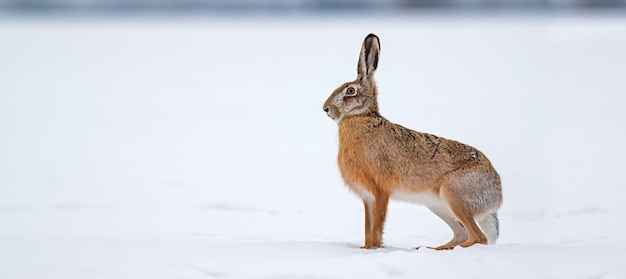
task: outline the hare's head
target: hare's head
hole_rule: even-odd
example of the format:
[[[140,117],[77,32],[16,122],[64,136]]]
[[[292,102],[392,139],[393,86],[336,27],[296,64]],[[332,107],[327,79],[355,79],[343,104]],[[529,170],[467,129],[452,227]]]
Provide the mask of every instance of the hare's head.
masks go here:
[[[378,113],[378,109],[376,91],[376,86],[373,77],[378,64],[380,48],[379,38],[373,34],[369,34],[365,39],[362,46],[357,67],[357,80],[345,83],[339,87],[331,94],[323,105],[323,109],[327,115],[338,123],[343,119],[350,116]]]

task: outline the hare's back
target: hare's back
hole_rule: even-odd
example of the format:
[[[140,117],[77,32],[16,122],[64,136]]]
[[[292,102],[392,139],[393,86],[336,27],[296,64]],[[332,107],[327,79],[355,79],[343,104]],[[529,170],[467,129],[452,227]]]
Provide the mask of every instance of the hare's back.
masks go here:
[[[433,163],[439,162],[449,164],[454,162],[473,161],[485,156],[480,151],[473,147],[457,141],[451,140],[431,134],[427,133],[418,132],[397,124],[390,123],[385,132],[387,139],[383,140],[385,147],[390,149],[391,153],[411,157],[421,161]]]

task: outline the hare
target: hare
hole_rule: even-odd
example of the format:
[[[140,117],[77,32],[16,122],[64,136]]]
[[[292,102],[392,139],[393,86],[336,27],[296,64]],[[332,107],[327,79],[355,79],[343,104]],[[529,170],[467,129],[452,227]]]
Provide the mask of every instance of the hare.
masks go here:
[[[346,185],[363,200],[365,211],[365,245],[360,248],[373,249],[383,247],[382,237],[389,199],[412,202],[424,205],[449,225],[455,235],[448,243],[431,249],[442,250],[452,249],[457,246],[468,247],[477,244],[493,244],[499,236],[499,223],[497,212],[502,203],[502,193],[500,177],[485,155],[477,149],[459,142],[429,134],[414,131],[389,121],[379,113],[377,101],[377,88],[373,77],[378,65],[380,48],[379,37],[370,33],[363,41],[357,67],[357,79],[339,86],[324,103],[323,110],[339,125],[339,140],[338,163],[342,177]]]

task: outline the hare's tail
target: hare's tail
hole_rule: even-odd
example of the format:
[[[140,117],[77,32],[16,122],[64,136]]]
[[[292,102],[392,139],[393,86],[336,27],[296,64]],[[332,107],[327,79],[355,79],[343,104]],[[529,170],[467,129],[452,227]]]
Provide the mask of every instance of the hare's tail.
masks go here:
[[[496,212],[488,214],[478,220],[478,224],[480,228],[487,238],[488,240],[488,244],[494,244],[499,236],[499,222],[498,217]]]

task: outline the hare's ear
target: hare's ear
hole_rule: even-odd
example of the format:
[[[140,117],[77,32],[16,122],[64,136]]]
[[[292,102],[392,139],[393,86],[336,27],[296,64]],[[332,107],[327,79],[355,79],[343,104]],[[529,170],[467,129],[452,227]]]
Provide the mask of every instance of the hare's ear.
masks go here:
[[[369,34],[364,40],[360,54],[357,71],[359,80],[367,81],[371,80],[375,71],[377,67],[378,63],[380,48],[379,38],[373,34]]]

